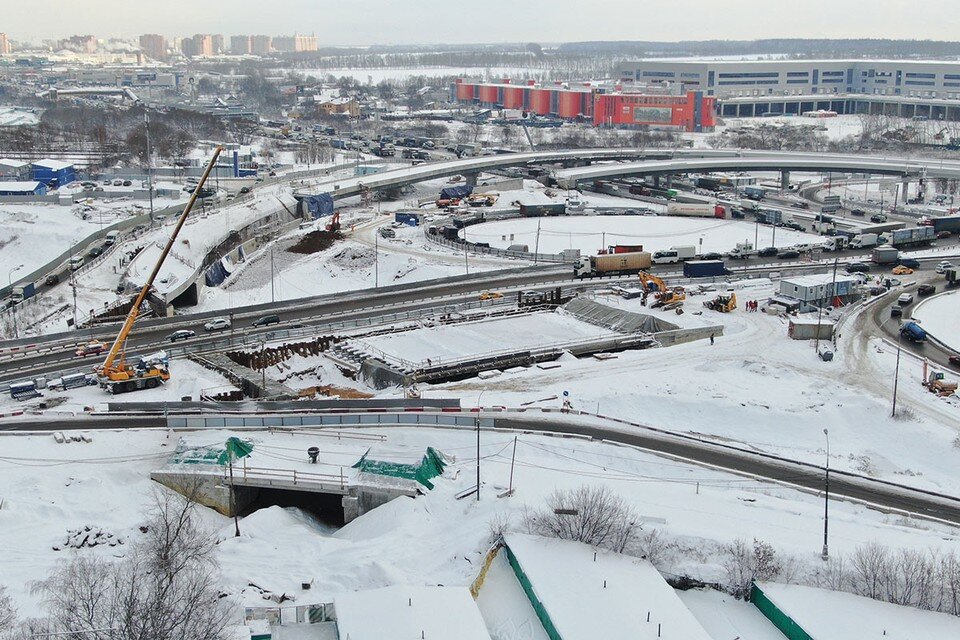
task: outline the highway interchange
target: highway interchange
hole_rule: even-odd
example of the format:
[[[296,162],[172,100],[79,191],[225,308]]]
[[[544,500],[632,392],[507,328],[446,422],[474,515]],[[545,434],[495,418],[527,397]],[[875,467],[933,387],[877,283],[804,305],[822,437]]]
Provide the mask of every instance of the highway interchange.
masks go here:
[[[166,337],[175,330],[190,329],[198,336],[175,346],[181,351],[200,351],[231,341],[251,345],[284,331],[313,336],[339,323],[378,319],[402,312],[433,312],[476,300],[482,290],[506,291],[506,302],[515,292],[529,289],[548,290],[560,286],[566,291],[607,282],[582,283],[574,279],[569,264],[497,271],[427,282],[322,296],[276,304],[234,308],[230,313],[209,312],[140,321],[129,345],[129,352],[144,353],[171,346]],[[960,163],[924,163],[914,160],[838,159],[826,157],[744,152],[674,152],[664,160],[664,153],[608,150],[592,159],[624,160],[632,157],[659,158],[638,171],[638,165],[610,164],[560,170],[574,182],[596,176],[650,174],[738,166],[842,170],[851,170],[853,164],[880,174],[903,176],[960,174]],[[758,476],[810,490],[822,488],[822,468],[783,460],[765,459],[749,452],[646,429],[624,433],[606,427],[561,420],[554,420],[548,429],[615,441],[737,472]],[[28,375],[49,375],[76,370],[89,370],[96,359],[81,360],[72,354],[77,344],[91,339],[112,340],[115,326],[0,343],[0,384],[10,383]],[[429,164],[380,175],[336,181],[333,194],[340,199],[358,193],[364,188],[379,188],[471,171],[538,162],[570,162],[584,159],[584,151],[503,156]],[[960,501],[853,476],[837,480],[836,490],[847,497],[884,507],[960,524]],[[48,430],[69,428],[164,427],[162,415],[120,416],[97,415],[81,417],[73,424],[63,418],[21,418],[0,428],[23,430]],[[756,258],[732,266],[736,272],[760,274],[786,270],[825,270],[835,257],[825,253],[817,262],[792,263]],[[891,298],[872,305],[866,330],[896,340],[896,329],[888,322]],[[210,318],[228,315],[234,320],[230,332],[210,334],[203,331],[203,324]],[[499,428],[547,430],[542,421],[533,424],[513,416],[497,423]],[[923,281],[936,280],[930,267],[940,258],[925,258],[910,291]],[[251,329],[250,322],[268,312],[281,316],[280,325]],[[949,354],[935,345],[926,345],[926,356],[942,365]],[[870,252],[845,251],[836,255],[845,261]],[[675,267],[656,269],[663,276],[679,276]]]

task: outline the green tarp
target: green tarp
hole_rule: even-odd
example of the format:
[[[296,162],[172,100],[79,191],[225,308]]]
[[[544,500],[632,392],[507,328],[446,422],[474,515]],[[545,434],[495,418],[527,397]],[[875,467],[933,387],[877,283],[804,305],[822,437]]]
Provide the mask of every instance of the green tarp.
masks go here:
[[[442,474],[447,463],[443,454],[432,447],[428,447],[426,453],[418,463],[406,463],[389,460],[379,460],[371,457],[371,450],[367,451],[353,466],[362,472],[403,479],[414,480],[428,489],[435,488],[430,480]]]
[[[254,446],[251,442],[232,437],[222,446],[187,447],[181,444],[170,461],[175,464],[224,465],[229,463],[231,452],[234,456],[234,460],[247,456],[252,452]]]

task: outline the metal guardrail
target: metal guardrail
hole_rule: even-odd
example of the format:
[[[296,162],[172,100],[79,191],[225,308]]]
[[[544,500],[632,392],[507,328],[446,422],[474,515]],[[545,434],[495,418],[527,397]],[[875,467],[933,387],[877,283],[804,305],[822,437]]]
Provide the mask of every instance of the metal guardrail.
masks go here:
[[[504,258],[526,260],[532,262],[571,264],[577,259],[572,258],[568,259],[564,258],[563,254],[548,254],[513,251],[491,247],[483,247],[470,242],[455,242],[446,239],[437,234],[426,233],[426,229],[424,235],[429,242],[462,252],[467,251],[476,255],[487,255]]]

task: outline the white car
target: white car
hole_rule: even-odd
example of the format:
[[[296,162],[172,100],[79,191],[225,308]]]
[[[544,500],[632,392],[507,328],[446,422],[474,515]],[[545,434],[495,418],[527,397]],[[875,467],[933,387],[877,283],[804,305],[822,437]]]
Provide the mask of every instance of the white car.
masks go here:
[[[205,331],[216,331],[228,329],[231,327],[231,323],[229,319],[225,318],[216,318],[204,324]]]
[[[935,270],[937,274],[944,274],[947,270],[955,268],[953,264],[947,261],[942,261],[938,263]]]

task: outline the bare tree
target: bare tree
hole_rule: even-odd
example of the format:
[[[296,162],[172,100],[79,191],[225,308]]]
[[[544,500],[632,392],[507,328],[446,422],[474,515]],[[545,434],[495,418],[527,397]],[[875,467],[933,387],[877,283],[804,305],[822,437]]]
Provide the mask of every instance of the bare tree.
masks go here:
[[[0,585],[0,634],[7,632],[13,627],[17,617],[17,613],[12,601],[7,594],[4,586]]]
[[[136,544],[127,558],[118,562],[81,556],[62,566],[49,577],[35,586],[35,591],[43,596],[52,626],[59,631],[85,630],[84,639],[107,640],[224,640],[229,614],[220,601],[217,566],[214,559],[215,539],[200,527],[195,502],[166,490],[159,490],[149,514],[144,538]]]
[[[569,491],[556,491],[549,496],[545,509],[529,511],[524,514],[523,523],[529,532],[538,535],[582,542],[622,553],[642,528],[638,517],[622,498],[614,494],[606,486],[583,486]]]
[[[738,539],[722,548],[725,557],[723,563],[729,588],[735,597],[748,599],[753,582],[757,580],[762,581],[770,580],[777,577],[781,574],[783,567],[774,549],[770,544],[755,538],[751,547],[742,539]]]

